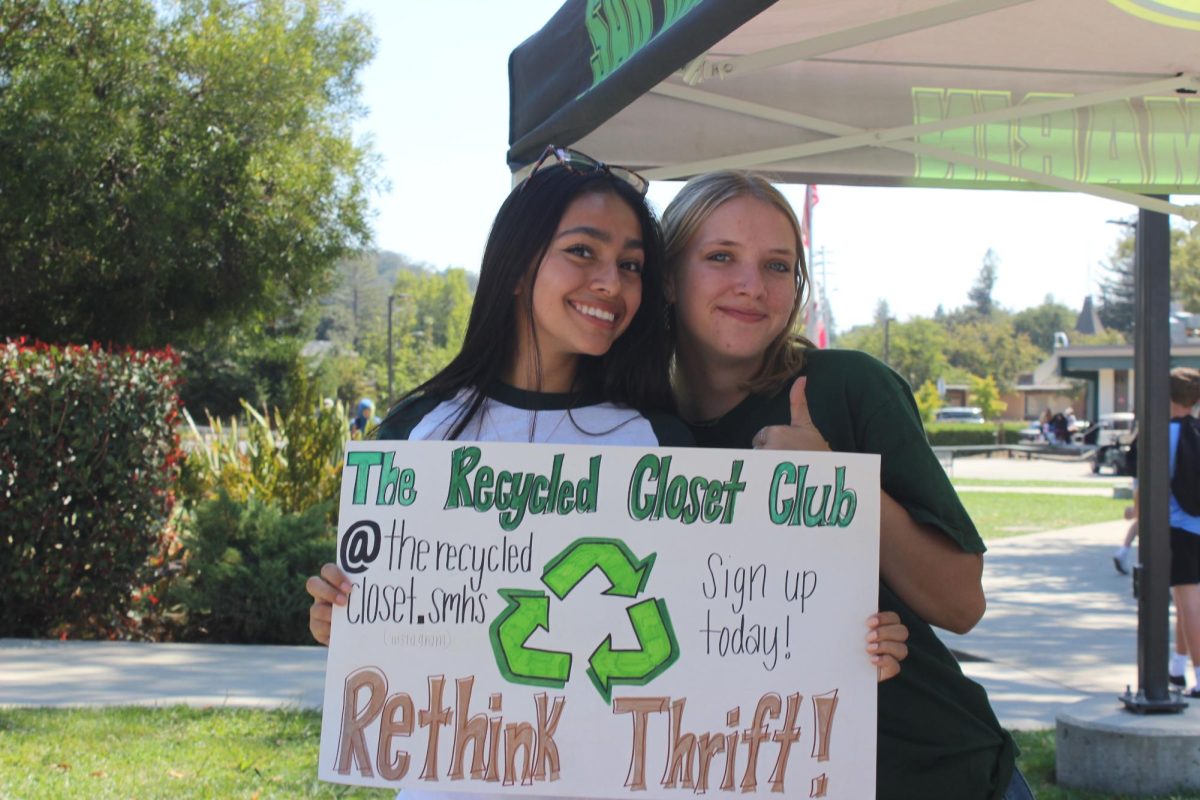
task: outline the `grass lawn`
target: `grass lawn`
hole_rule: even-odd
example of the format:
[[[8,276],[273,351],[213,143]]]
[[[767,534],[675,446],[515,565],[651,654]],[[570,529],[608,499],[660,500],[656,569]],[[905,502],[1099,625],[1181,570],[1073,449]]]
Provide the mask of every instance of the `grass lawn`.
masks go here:
[[[1111,490],[1114,485],[1129,484],[1132,479],[1107,477],[1090,480],[1060,481],[1034,480],[997,480],[977,478],[952,478],[952,483],[957,487],[994,486],[998,487],[1043,488],[1082,488]]]
[[[1123,519],[1124,509],[1131,504],[1129,500],[1116,500],[1108,497],[1059,495],[1042,495],[1017,492],[1007,493],[962,492],[959,497],[984,539],[992,539],[1107,521]]]
[[[284,711],[128,707],[99,709],[0,709],[0,797],[27,800],[64,800],[68,798],[310,798],[391,798],[394,792],[349,788],[315,780],[320,721],[316,711]],[[1022,753],[1019,764],[1040,800],[1119,800],[1117,795],[1062,790],[1054,784],[1054,731],[1016,732]]]
[[[394,792],[343,787],[316,780],[320,722],[317,711],[267,711],[261,710],[121,707],[100,709],[0,709],[0,797],[26,800],[84,798],[392,798]]]

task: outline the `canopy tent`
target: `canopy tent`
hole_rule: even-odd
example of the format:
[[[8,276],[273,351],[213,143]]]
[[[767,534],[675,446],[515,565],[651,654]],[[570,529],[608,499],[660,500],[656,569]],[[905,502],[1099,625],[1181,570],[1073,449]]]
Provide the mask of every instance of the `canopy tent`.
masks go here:
[[[1200,4],[1192,0],[892,0],[569,0],[543,29],[514,51],[510,60],[510,165],[517,169],[535,159],[546,143],[572,144],[600,159],[633,167],[652,179],[676,179],[718,168],[757,168],[786,182],[972,188],[1044,188],[1085,192],[1200,221],[1200,208],[1142,196],[1200,192]]]
[[[890,186],[1064,190],[1092,194],[1139,206],[1136,350],[1142,586],[1139,602],[1139,691],[1124,698],[1133,711],[1178,710],[1183,706],[1167,692],[1168,442],[1165,380],[1149,380],[1168,371],[1169,251],[1167,213],[1200,221],[1200,206],[1171,202],[1169,195],[1200,194],[1200,0],[669,0],[568,0],[546,25],[510,55],[510,166],[519,176],[549,143],[576,146],[599,160],[632,167],[654,181],[681,178],[718,168],[754,168],[784,182]]]

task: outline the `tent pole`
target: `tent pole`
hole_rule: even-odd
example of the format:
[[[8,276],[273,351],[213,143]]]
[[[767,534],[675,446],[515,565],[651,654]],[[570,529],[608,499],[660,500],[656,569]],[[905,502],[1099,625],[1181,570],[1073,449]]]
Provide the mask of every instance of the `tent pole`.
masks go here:
[[[1134,696],[1128,688],[1121,698],[1127,709],[1136,713],[1181,712],[1187,705],[1168,689],[1167,660],[1169,645],[1169,417],[1168,374],[1170,367],[1169,315],[1170,297],[1170,233],[1167,215],[1143,209],[1139,209],[1135,257],[1136,287],[1135,358],[1136,384],[1135,391],[1138,426],[1138,488],[1139,564],[1135,569],[1134,587],[1138,598],[1138,691]]]

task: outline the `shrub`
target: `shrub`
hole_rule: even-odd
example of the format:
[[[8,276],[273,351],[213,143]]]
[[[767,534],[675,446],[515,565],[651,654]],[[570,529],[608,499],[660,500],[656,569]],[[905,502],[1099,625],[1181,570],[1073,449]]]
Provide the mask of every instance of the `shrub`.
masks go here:
[[[170,598],[184,609],[184,629],[187,639],[235,643],[293,644],[313,643],[307,627],[307,610],[311,602],[302,585],[306,577],[316,573],[334,552],[334,532],[327,519],[331,509],[321,504],[294,515],[252,498],[238,502],[222,492],[216,499],[204,501],[196,508],[183,539],[189,555],[185,575],[172,586]]]
[[[174,424],[179,411],[176,390],[178,360],[172,352],[107,351],[98,347],[28,345],[22,340],[0,344],[0,565],[0,636],[64,636],[115,637],[135,633],[136,618],[129,615],[134,590],[160,578],[172,536],[168,528],[174,500],[172,490],[181,456]]]
[[[212,433],[202,435],[185,411],[190,434],[187,443],[190,453],[185,467],[181,490],[185,507],[190,508],[223,492],[239,503],[253,498],[276,506],[285,513],[297,513],[314,506],[336,502],[340,488],[342,456],[349,429],[344,407],[336,403],[327,407],[319,401],[315,392],[304,378],[296,377],[296,394],[286,411],[260,412],[242,400],[242,406],[248,421],[244,428],[234,421],[224,424],[210,417],[208,421]]]
[[[935,423],[926,425],[927,436],[932,446],[960,446],[991,445],[1009,443],[1019,442],[1018,432],[1027,426],[1024,422],[1007,422],[992,424],[952,423]]]

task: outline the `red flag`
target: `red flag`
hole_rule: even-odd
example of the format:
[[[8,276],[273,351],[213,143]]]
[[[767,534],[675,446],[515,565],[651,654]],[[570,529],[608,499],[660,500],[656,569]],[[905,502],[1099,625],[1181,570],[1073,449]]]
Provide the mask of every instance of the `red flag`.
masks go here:
[[[807,251],[810,246],[812,219],[812,210],[819,201],[818,191],[816,185],[806,185],[804,206],[801,221],[802,244]]]
[[[821,294],[814,285],[810,296],[805,319],[805,333],[808,339],[814,343],[819,348],[824,349],[828,347],[828,334],[824,310],[821,300]]]

